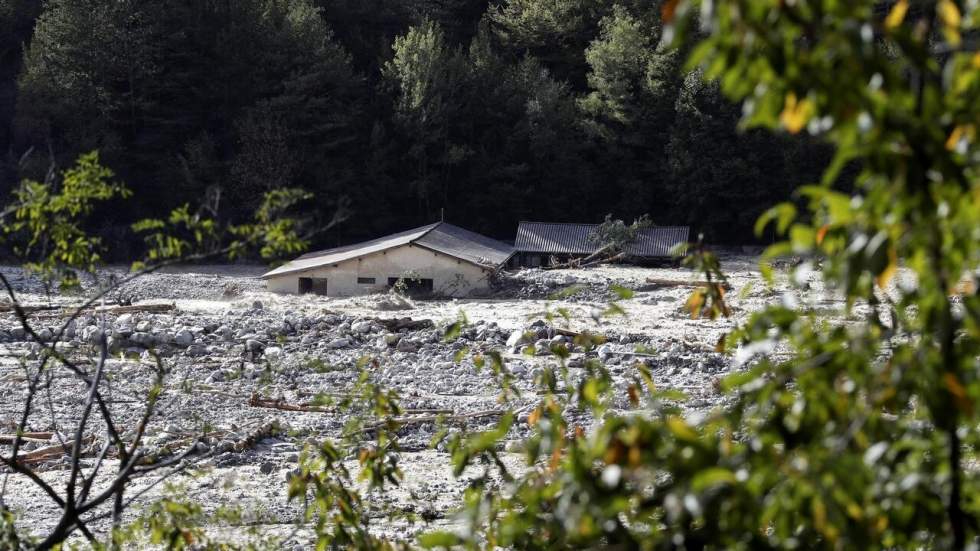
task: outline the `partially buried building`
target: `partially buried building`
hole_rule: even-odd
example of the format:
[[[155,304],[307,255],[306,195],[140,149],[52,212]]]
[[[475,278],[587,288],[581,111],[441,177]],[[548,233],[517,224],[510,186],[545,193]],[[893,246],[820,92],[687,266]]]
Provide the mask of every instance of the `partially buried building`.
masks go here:
[[[411,293],[445,296],[465,296],[488,288],[492,275],[513,256],[513,246],[444,222],[440,222],[356,244],[307,254],[263,275],[269,291],[298,294],[310,293],[331,296],[351,296],[381,291],[398,284]]]
[[[515,241],[515,256],[511,264],[531,267],[546,266],[554,262],[564,262],[572,258],[582,258],[597,252],[604,244],[596,240],[596,231],[600,228],[600,224],[530,222],[522,221],[519,225]],[[674,261],[672,249],[679,244],[687,242],[690,231],[687,226],[662,226],[642,228],[637,232],[635,240],[625,245],[623,252],[627,260],[641,264],[668,262]]]

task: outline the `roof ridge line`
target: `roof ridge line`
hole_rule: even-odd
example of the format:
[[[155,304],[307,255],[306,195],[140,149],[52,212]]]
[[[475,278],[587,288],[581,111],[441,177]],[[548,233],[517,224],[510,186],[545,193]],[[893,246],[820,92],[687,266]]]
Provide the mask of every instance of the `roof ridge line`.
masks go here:
[[[439,221],[429,225],[430,227],[424,232],[410,241],[408,243],[414,244],[420,239],[426,236],[438,227],[443,224],[445,224],[445,221]]]

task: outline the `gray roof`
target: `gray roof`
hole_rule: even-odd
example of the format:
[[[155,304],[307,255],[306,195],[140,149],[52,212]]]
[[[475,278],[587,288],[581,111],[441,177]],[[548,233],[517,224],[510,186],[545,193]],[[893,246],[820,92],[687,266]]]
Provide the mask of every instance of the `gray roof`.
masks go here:
[[[598,224],[558,223],[526,222],[522,221],[519,225],[515,245],[516,252],[563,254],[591,254],[597,250],[602,244],[592,241],[591,237],[599,226]],[[687,242],[689,237],[689,226],[665,226],[645,228],[640,230],[635,241],[627,246],[625,251],[627,255],[635,257],[671,257],[671,249],[679,243]]]
[[[334,264],[401,246],[412,244],[490,269],[495,269],[507,261],[513,253],[512,246],[444,222],[438,222],[433,224],[401,232],[365,242],[331,249],[308,253],[263,275],[263,279]]]

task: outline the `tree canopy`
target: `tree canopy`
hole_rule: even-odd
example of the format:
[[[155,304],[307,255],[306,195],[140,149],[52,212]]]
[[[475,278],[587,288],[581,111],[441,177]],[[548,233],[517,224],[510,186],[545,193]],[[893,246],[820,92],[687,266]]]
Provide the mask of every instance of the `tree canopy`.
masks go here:
[[[105,212],[101,232],[118,234],[136,218],[161,214],[185,202],[216,201],[218,215],[231,219],[251,210],[265,190],[295,185],[318,195],[324,216],[342,202],[358,214],[323,238],[326,245],[431,222],[441,215],[498,238],[512,239],[518,220],[599,222],[607,212],[628,220],[649,212],[655,224],[692,224],[712,241],[737,243],[754,240],[750,227],[766,197],[786,198],[793,187],[815,181],[829,150],[803,138],[744,137],[735,129],[740,111],[681,64],[684,53],[664,47],[662,13],[671,2],[556,1],[550,0],[353,2],[342,0],[244,0],[239,2],[11,1],[0,3],[0,143],[3,183],[9,189],[22,178],[41,179],[53,167],[66,167],[80,154],[95,148],[133,189],[133,209]],[[728,214],[698,212],[720,204],[728,206]],[[125,258],[128,249],[121,244],[112,254]]]

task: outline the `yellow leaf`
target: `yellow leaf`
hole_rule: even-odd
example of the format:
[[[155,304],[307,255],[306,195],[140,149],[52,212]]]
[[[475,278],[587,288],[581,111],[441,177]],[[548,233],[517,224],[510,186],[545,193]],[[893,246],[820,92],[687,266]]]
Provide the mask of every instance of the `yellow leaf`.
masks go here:
[[[812,102],[806,98],[799,100],[794,92],[791,92],[786,95],[784,108],[780,116],[780,121],[786,130],[792,134],[797,134],[802,130],[813,116],[814,106]]]
[[[638,446],[634,445],[629,448],[628,455],[628,462],[631,467],[637,467],[641,464],[642,456],[642,449]]]
[[[947,150],[951,151],[955,150],[960,141],[965,135],[969,136],[971,128],[967,125],[957,125],[950,134],[946,142],[945,146]]]
[[[705,293],[704,289],[697,289],[690,296],[686,304],[686,308],[690,313],[692,319],[699,318],[701,310],[705,302]]]
[[[909,7],[907,0],[900,0],[892,8],[885,20],[885,28],[890,31],[899,26],[903,22]]]
[[[961,38],[959,30],[962,20],[960,12],[956,4],[951,0],[941,0],[936,7],[938,15],[944,26],[944,33],[948,42],[953,46],[957,46],[961,43]]]
[[[980,52],[977,52],[972,58],[971,63],[974,68],[979,69],[980,69]]]
[[[888,252],[889,262],[883,271],[877,276],[876,281],[879,286],[884,289],[893,278],[897,271],[897,254],[894,248],[889,248]]]
[[[674,435],[683,440],[692,441],[697,440],[697,434],[681,417],[675,416],[668,417],[667,423],[669,428]]]
[[[527,423],[530,427],[536,425],[542,414],[541,407],[537,407],[531,412],[528,417]]]

